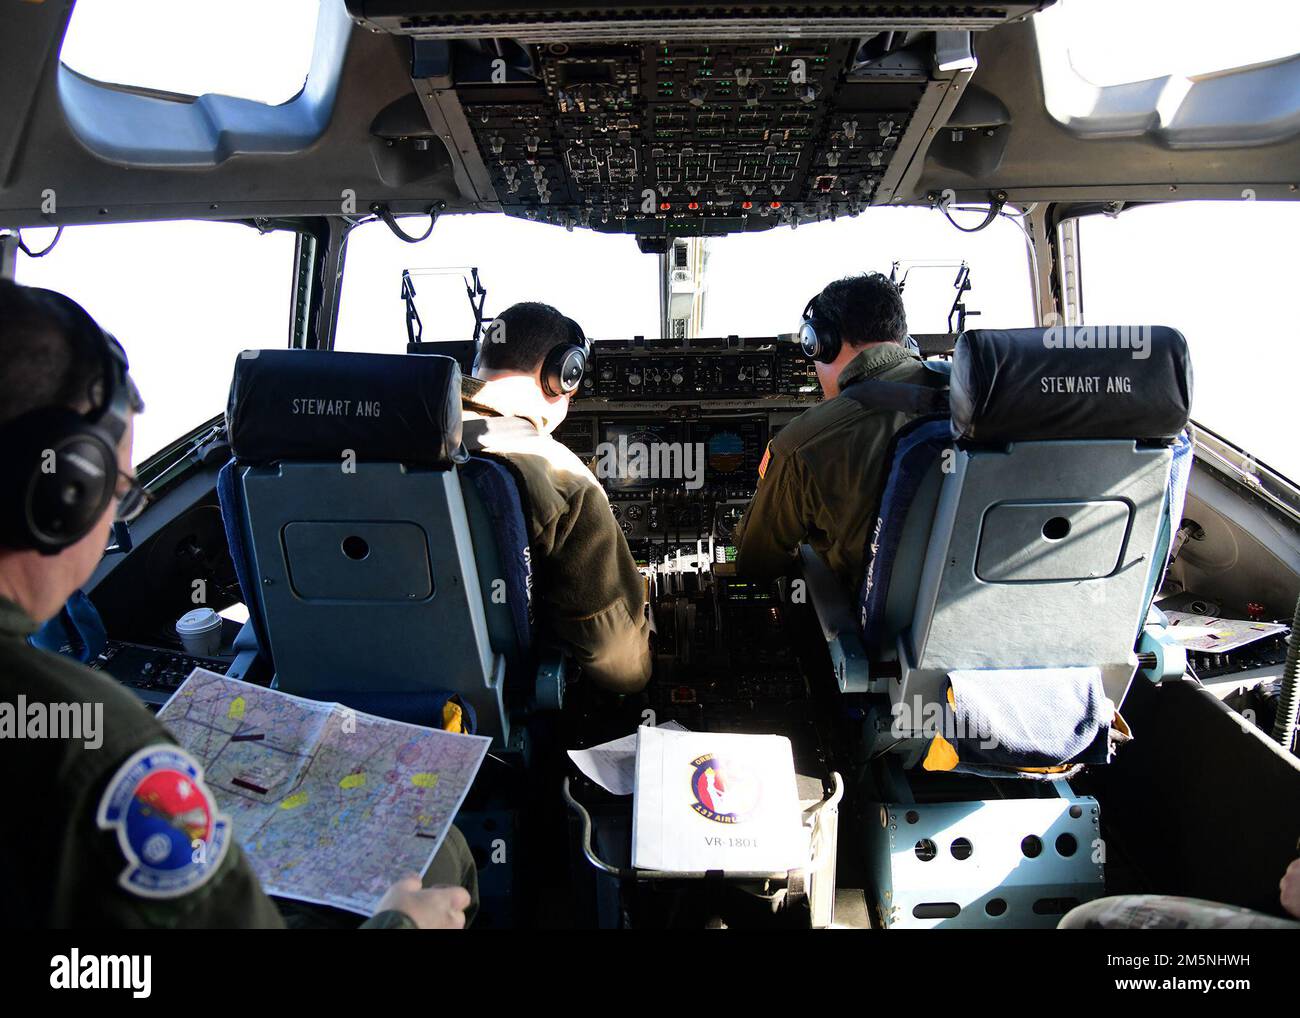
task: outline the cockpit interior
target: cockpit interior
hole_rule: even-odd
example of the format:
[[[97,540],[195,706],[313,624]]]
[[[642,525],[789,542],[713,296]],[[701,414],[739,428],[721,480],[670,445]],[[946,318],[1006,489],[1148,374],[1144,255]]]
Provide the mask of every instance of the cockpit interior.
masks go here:
[[[150,501],[136,521],[117,524],[101,563],[51,640],[160,710],[195,668],[409,724],[434,724],[433,691],[451,691],[492,743],[454,820],[475,855],[481,928],[1053,928],[1075,907],[1113,895],[1179,895],[1285,917],[1277,891],[1300,840],[1296,622],[1300,590],[1300,459],[1285,422],[1298,358],[1291,291],[1300,180],[1300,25],[1286,4],[1255,4],[1279,20],[1272,50],[1159,73],[1137,58],[1179,54],[1175,36],[1122,32],[1125,5],[1072,0],[989,3],[565,3],[322,0],[308,4],[296,79],[271,99],[130,78],[132,66],[184,68],[201,39],[168,41],[160,4],[6,3],[0,73],[0,276],[67,291],[122,341],[147,404],[136,428],[137,475]],[[640,693],[600,689],[536,617],[548,576],[530,566],[528,506],[509,464],[463,450],[461,389],[503,308],[520,299],[554,303],[589,336],[585,366],[555,438],[594,473],[646,585],[654,673]],[[879,504],[865,508],[865,568],[849,590],[807,541],[777,580],[744,575],[735,536],[782,432],[824,399],[816,363],[800,343],[801,308],[832,279],[878,269],[902,291],[913,352],[946,376],[947,405],[892,445]],[[669,723],[691,732],[783,736],[791,746],[807,860],[783,872],[663,871],[633,865],[633,806],[569,756]],[[926,726],[957,712],[955,694],[1028,739],[1017,762]],[[1064,732],[1085,673],[1115,716],[1112,724]],[[155,41],[118,71],[97,70],[98,50],[137,34]],[[283,12],[225,65],[271,61]],[[219,620],[202,654],[176,623],[198,609]],[[1113,64],[1086,63],[1081,40],[1095,36]]]

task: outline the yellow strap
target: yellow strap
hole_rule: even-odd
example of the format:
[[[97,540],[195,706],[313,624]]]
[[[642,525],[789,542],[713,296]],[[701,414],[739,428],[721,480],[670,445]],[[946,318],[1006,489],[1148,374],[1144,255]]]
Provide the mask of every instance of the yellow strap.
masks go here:
[[[932,740],[922,765],[926,771],[949,771],[954,769],[959,762],[959,758],[955,749],[942,735],[938,735]]]

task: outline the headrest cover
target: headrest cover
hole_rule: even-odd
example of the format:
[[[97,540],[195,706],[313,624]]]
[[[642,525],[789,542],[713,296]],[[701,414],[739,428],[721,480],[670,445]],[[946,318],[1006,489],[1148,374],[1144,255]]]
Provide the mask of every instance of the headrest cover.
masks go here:
[[[1091,439],[1171,440],[1187,425],[1192,395],[1192,369],[1185,339],[1179,331],[1166,327],[1056,326],[1013,330],[972,330],[957,337],[950,386],[952,429],[954,438],[977,442],[999,443],[1015,440]]]
[[[237,357],[227,410],[228,436],[235,460],[248,464],[266,464],[278,461],[341,461],[349,449],[358,462],[393,462],[444,469],[464,460],[459,367],[452,358],[435,355],[398,355],[281,349],[244,351]]]

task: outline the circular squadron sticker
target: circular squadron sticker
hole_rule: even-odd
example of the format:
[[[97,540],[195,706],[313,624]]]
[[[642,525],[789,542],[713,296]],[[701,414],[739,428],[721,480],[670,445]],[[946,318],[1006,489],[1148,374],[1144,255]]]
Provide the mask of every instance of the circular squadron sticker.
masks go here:
[[[115,830],[127,865],[119,880],[127,891],[149,898],[174,898],[186,894],[207,882],[217,870],[229,846],[229,819],[220,813],[202,778],[202,769],[187,752],[176,746],[157,745],[138,751],[121,766],[105,790],[97,814],[98,827]]]
[[[692,790],[694,798],[691,808],[705,818],[719,823],[730,824],[742,823],[749,819],[758,805],[761,795],[761,781],[742,763],[706,753],[693,760]]]

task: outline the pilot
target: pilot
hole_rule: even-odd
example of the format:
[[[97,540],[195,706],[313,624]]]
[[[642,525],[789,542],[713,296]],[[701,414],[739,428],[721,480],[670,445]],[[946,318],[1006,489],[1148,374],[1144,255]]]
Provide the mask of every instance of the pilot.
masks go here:
[[[468,448],[505,459],[518,477],[529,523],[529,543],[537,584],[541,623],[570,649],[588,677],[609,690],[627,694],[641,690],[650,679],[651,663],[645,585],[600,484],[579,458],[550,435],[566,417],[571,397],[580,384],[590,348],[578,324],[547,304],[528,302],[513,305],[493,319],[483,335],[472,376],[463,379],[464,434]]]
[[[214,800],[191,758],[129,691],[68,657],[33,648],[26,640],[89,578],[104,552],[113,520],[135,515],[145,502],[131,469],[133,415],[144,409],[120,348],[78,304],[63,295],[0,280],[0,439],[5,475],[0,491],[0,771],[9,776],[9,818],[0,837],[0,927],[276,927],[286,925],[233,839],[218,844],[213,835]],[[425,878],[410,874],[391,885],[366,927],[462,928],[477,888],[474,865],[462,836],[453,828]],[[85,728],[52,722],[75,711],[99,719]],[[184,831],[192,851],[163,851],[178,827]],[[109,802],[130,803],[123,823],[110,822]]]
[[[888,468],[886,460],[892,438],[911,416],[906,411],[879,409],[840,392],[869,378],[941,389],[945,383],[909,347],[904,305],[897,287],[884,275],[872,273],[842,278],[829,284],[807,304],[801,336],[806,350],[815,355],[817,376],[826,399],[792,421],[772,440],[761,463],[756,493],[735,533],[737,573],[757,579],[767,579],[791,573],[798,545],[807,541],[839,579],[847,594],[855,594],[863,576],[864,558]]]

